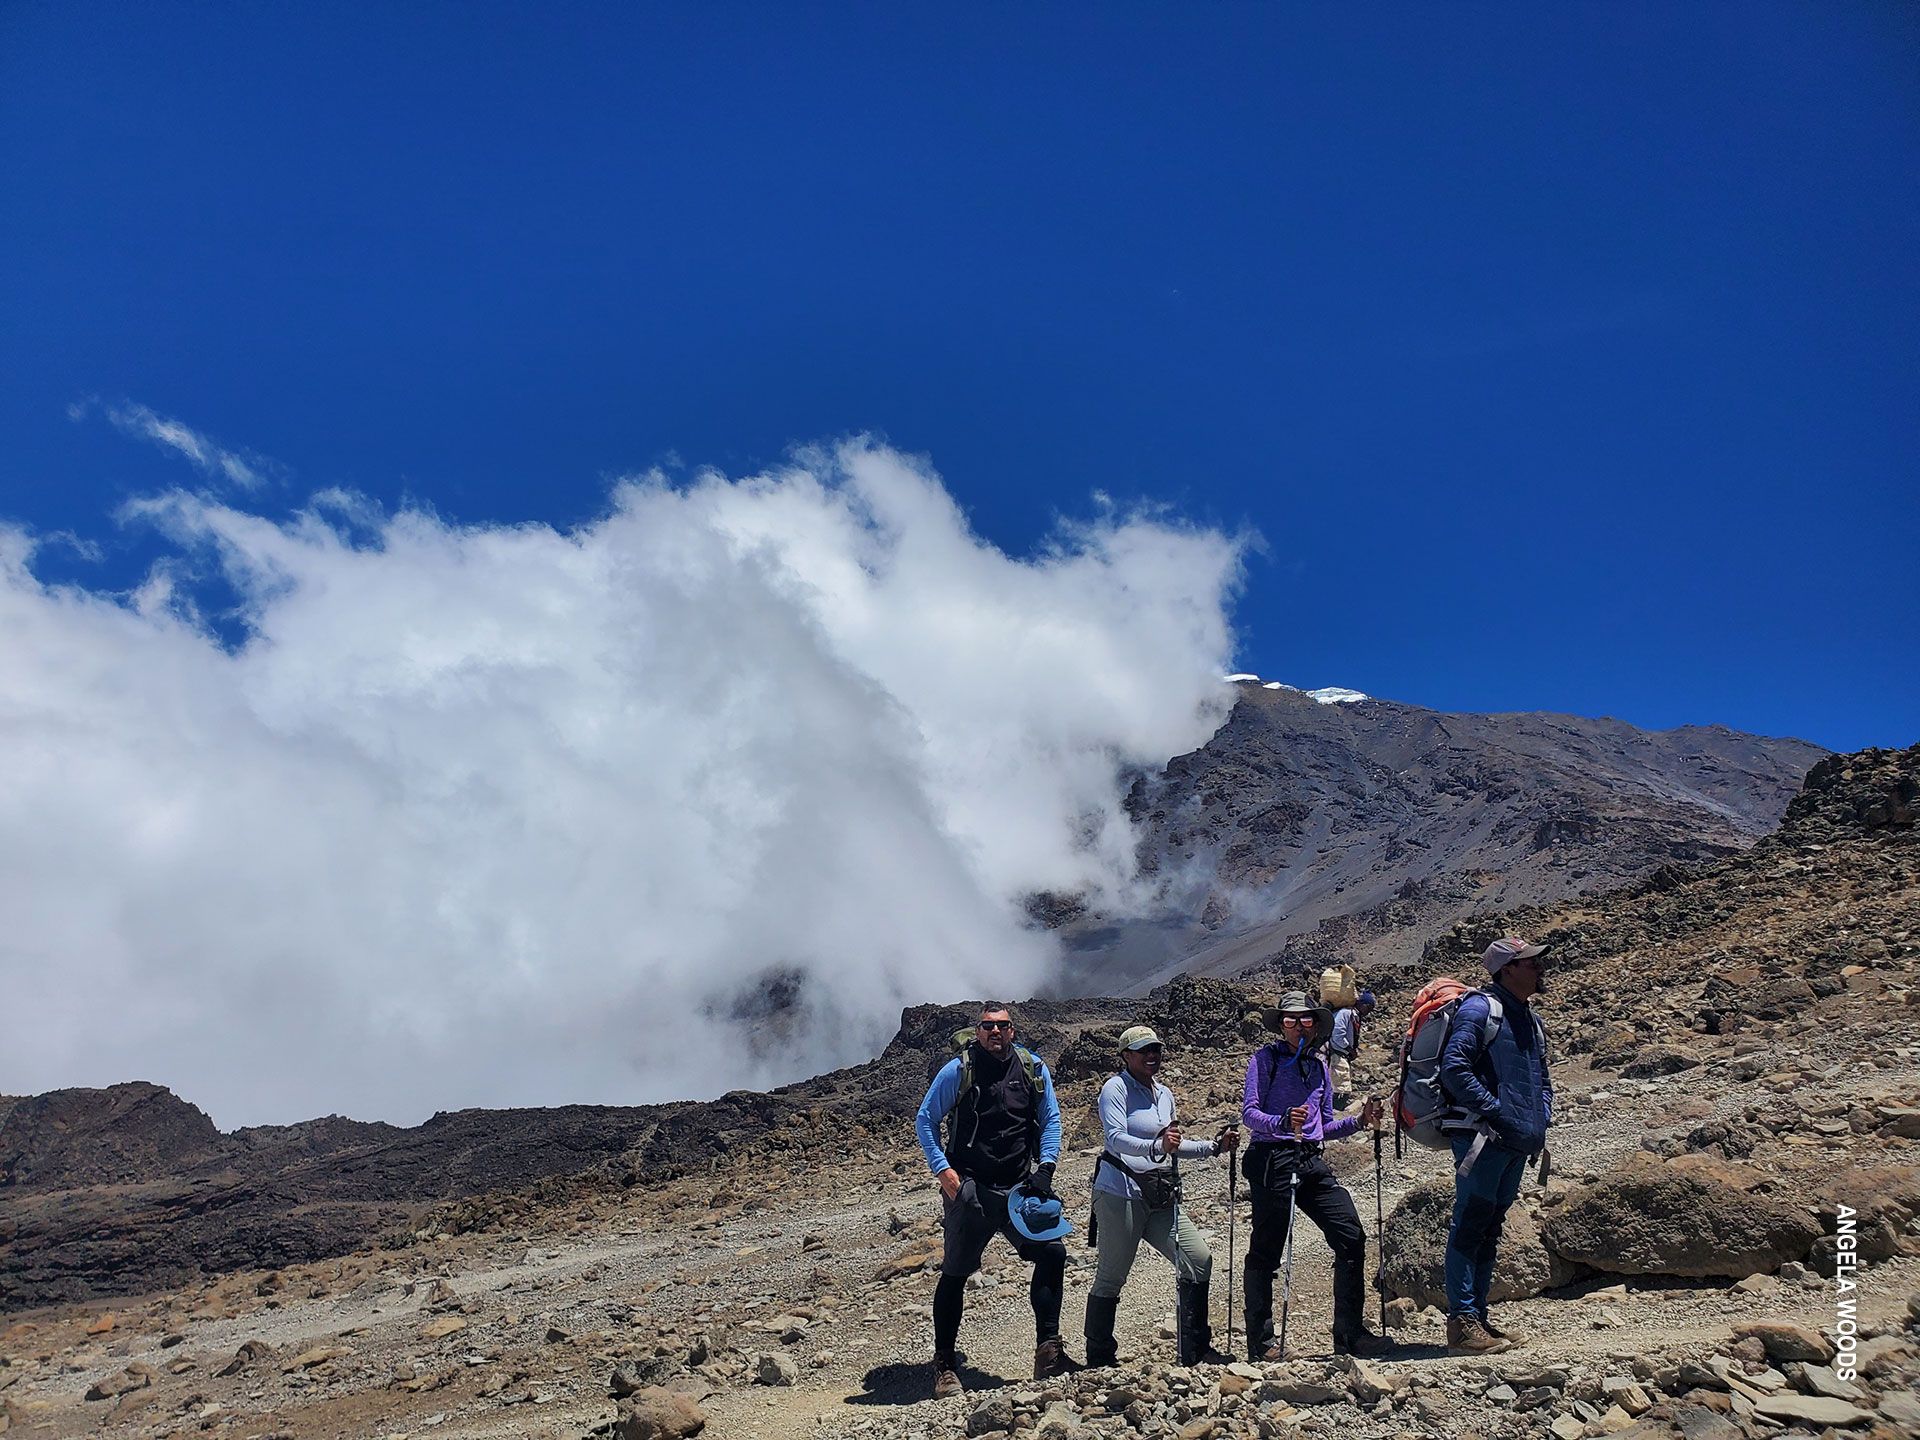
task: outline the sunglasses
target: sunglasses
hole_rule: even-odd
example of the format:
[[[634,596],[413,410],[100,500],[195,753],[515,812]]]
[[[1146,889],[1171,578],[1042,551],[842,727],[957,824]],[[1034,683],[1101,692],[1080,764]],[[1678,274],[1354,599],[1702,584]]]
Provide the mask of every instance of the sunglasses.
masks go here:
[[[1281,1027],[1301,1027],[1310,1023],[1309,1019],[1287,1016],[1280,1019]]]
[[[1013,1030],[1013,1022],[1009,1020],[1003,1021],[984,1021],[977,1022],[976,1029],[986,1031]]]

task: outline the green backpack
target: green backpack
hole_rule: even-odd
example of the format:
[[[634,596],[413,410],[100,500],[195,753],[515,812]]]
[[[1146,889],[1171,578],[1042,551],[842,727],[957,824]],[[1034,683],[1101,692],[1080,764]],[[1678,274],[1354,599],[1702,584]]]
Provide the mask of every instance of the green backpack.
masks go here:
[[[956,1143],[960,1132],[960,1123],[963,1113],[969,1113],[966,1100],[973,1094],[974,1072],[972,1049],[976,1037],[974,1027],[968,1026],[955,1031],[950,1038],[950,1046],[960,1065],[959,1082],[953,1105],[948,1117],[948,1131],[950,1143]],[[1038,1102],[1044,1091],[1040,1059],[1032,1052],[1015,1041],[1013,1049],[1035,1097],[1034,1128],[1030,1142],[1034,1154],[1038,1154],[1040,1135],[1038,1116]]]
[[[968,1026],[955,1031],[950,1038],[951,1051],[960,1061],[959,1087],[955,1099],[956,1107],[972,1088],[974,1078],[971,1046],[977,1035],[973,1026]],[[1041,1062],[1032,1052],[1015,1041],[1013,1047],[1029,1083],[1037,1095],[1043,1090],[1040,1074]]]

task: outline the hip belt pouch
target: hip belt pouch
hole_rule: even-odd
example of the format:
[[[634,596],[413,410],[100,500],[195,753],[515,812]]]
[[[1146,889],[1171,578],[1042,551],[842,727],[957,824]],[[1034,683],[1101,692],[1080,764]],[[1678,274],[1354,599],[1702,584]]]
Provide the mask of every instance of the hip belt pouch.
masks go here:
[[[1140,1191],[1143,1201],[1150,1210],[1163,1210],[1177,1205],[1181,1197],[1181,1183],[1177,1165],[1171,1164],[1146,1171],[1139,1171],[1128,1168],[1110,1153],[1102,1153],[1101,1162],[1113,1165],[1134,1182]]]

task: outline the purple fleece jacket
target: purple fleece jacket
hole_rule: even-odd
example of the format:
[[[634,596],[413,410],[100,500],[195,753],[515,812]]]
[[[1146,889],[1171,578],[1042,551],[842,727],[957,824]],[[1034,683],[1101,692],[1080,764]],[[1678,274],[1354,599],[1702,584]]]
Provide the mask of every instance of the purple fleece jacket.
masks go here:
[[[1324,1056],[1310,1052],[1304,1062],[1279,1039],[1256,1051],[1249,1061],[1242,1111],[1250,1142],[1290,1140],[1294,1138],[1287,1112],[1304,1104],[1309,1112],[1301,1136],[1309,1142],[1342,1138],[1360,1128],[1359,1116],[1334,1117],[1331,1076]]]

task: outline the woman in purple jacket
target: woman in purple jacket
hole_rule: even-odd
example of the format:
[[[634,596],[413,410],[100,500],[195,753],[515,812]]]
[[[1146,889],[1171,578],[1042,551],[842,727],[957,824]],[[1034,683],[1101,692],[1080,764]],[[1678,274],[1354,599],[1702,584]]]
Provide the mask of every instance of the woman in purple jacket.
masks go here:
[[[1293,1204],[1318,1225],[1334,1253],[1334,1349],[1337,1354],[1375,1355],[1388,1348],[1387,1341],[1367,1330],[1364,1323],[1365,1236],[1351,1195],[1335,1179],[1322,1153],[1323,1142],[1378,1124],[1382,1107],[1369,1099],[1359,1117],[1334,1115],[1330,1067],[1309,1037],[1316,1014],[1303,991],[1287,992],[1279,1008],[1263,1016],[1279,1037],[1253,1054],[1248,1066],[1242,1113],[1250,1141],[1242,1169],[1252,1192],[1252,1233],[1243,1271],[1246,1327],[1250,1355],[1271,1361],[1284,1358],[1274,1349],[1273,1280],[1285,1250]]]

